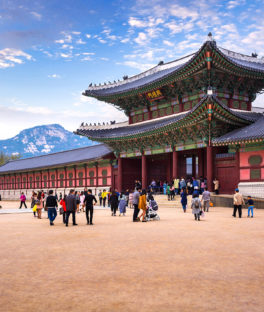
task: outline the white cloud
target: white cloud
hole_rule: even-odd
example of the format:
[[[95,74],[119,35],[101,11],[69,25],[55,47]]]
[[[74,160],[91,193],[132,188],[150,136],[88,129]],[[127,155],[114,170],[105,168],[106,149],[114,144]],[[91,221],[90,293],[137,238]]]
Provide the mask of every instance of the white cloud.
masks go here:
[[[51,74],[53,75],[48,75],[49,78],[56,78],[54,79],[58,78],[56,79],[61,78],[61,76],[57,74]]]
[[[127,43],[131,40],[129,38],[125,38],[121,40],[121,43]]]
[[[126,61],[122,63],[116,63],[119,65],[123,65],[128,66],[135,69],[139,70],[140,72],[145,71],[155,66],[157,64],[150,64],[142,63],[144,64],[134,61]]]
[[[72,34],[76,35],[80,35],[82,33],[77,31],[72,31]]]
[[[91,38],[91,35],[89,34],[84,35],[87,37],[85,38],[89,38],[87,39]]]
[[[144,45],[146,44],[148,39],[146,34],[142,32],[139,32],[137,38],[134,39],[135,42],[140,45]]]
[[[60,56],[63,58],[71,58],[72,56],[72,54],[60,53]]]
[[[107,41],[99,37],[98,40],[99,42],[103,44],[107,43]]]
[[[85,42],[81,39],[79,39],[75,42],[78,44],[86,44],[86,42]]]
[[[167,40],[163,40],[163,44],[164,44],[168,46],[172,47],[175,45],[173,43]]]
[[[20,64],[24,63],[24,59],[29,60],[33,60],[32,56],[26,53],[21,50],[13,49],[9,48],[5,48],[5,49],[0,50],[0,68],[4,68],[13,67],[16,65],[14,64]]]
[[[36,12],[33,11],[29,13],[36,19],[40,21],[42,19],[42,15]]]

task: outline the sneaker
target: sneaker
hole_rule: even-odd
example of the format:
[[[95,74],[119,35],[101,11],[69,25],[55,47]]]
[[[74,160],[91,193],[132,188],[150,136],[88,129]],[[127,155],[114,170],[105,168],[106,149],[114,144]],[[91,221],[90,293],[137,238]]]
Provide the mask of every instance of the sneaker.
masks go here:
[[[77,226],[79,224],[74,223],[76,224],[73,224],[73,226]]]
[[[250,217],[253,218],[253,216]]]
[[[92,223],[90,223],[90,225],[95,225]]]
[[[66,227],[68,227],[68,224],[65,224]]]

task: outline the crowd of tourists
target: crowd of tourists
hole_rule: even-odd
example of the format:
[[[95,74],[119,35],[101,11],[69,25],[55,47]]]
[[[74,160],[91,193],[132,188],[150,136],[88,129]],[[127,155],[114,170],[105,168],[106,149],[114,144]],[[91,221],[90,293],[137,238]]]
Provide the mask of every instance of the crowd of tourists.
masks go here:
[[[195,220],[200,221],[200,218],[205,216],[205,212],[209,212],[210,205],[212,207],[211,195],[207,187],[207,180],[202,178],[198,179],[183,179],[185,178],[178,179],[176,178],[170,183],[165,182],[161,184],[159,181],[152,180],[147,190],[143,189],[140,180],[135,180],[134,190],[127,190],[119,193],[117,190],[109,191],[105,189],[99,191],[98,195],[98,199],[92,194],[92,190],[86,188],[81,192],[71,189],[68,195],[64,195],[55,193],[51,189],[46,195],[43,190],[36,192],[32,191],[31,202],[31,207],[33,211],[34,217],[41,219],[43,209],[48,212],[46,213],[52,227],[59,211],[62,216],[62,222],[68,227],[70,215],[72,215],[72,224],[76,227],[76,213],[85,212],[86,216],[87,225],[93,225],[93,219],[94,205],[98,203],[102,207],[107,207],[111,208],[111,215],[116,216],[119,210],[119,216],[125,216],[127,207],[134,209],[133,214],[133,222],[145,222],[152,217],[159,221],[159,217],[157,213],[158,207],[157,203],[153,198],[158,192],[167,195],[169,201],[175,200],[175,196],[180,196],[181,205],[184,213],[186,213],[188,202],[188,197],[191,197],[190,205]],[[248,217],[253,217],[254,202],[249,195],[246,202],[237,188],[233,198],[234,205],[233,216],[234,218],[238,212],[239,219],[242,217],[242,206],[246,204],[248,207]],[[26,200],[26,195],[22,192],[20,198],[20,210],[23,206],[27,209]],[[214,178],[214,192],[219,195],[219,181]]]

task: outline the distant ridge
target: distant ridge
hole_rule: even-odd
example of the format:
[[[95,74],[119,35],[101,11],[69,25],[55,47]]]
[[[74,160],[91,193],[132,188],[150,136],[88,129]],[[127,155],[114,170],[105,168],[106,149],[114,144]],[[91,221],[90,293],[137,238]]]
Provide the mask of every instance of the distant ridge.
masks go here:
[[[10,155],[13,154],[20,154],[22,158],[25,158],[37,156],[44,155],[77,148],[85,147],[97,144],[97,143],[87,139],[87,138],[76,135],[62,127],[61,125],[57,124],[52,124],[50,125],[43,125],[23,130],[19,134],[12,138],[4,140],[0,140],[0,151]]]

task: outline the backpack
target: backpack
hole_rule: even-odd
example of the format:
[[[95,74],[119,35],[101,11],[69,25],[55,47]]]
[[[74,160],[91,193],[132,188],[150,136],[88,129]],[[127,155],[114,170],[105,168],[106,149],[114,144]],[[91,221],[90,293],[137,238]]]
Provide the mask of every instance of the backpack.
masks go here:
[[[195,209],[201,208],[200,207],[200,202],[199,198],[196,198],[194,201],[194,205]]]
[[[40,200],[38,199],[35,200],[35,205],[40,205]]]
[[[151,200],[150,203],[152,209],[156,211],[158,210],[158,205],[156,201],[155,200]]]

